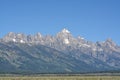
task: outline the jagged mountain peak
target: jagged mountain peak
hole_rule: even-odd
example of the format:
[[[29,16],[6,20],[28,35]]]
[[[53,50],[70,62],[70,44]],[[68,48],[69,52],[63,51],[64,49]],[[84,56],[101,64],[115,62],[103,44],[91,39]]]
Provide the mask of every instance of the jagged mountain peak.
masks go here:
[[[10,38],[15,37],[19,37],[24,36],[26,35],[22,33],[18,33],[10,32],[4,36],[7,37],[12,37]]]
[[[114,47],[115,46],[116,46],[115,42],[110,38],[108,38],[105,42],[105,43]]]
[[[42,36],[43,35],[39,32],[34,35],[36,38],[41,38]]]
[[[8,35],[14,34],[14,32],[9,32]]]
[[[10,32],[5,36],[8,37],[12,37],[16,35],[14,32]]]
[[[37,32],[36,35],[42,36],[40,32]]]
[[[70,39],[73,38],[72,34],[70,33],[70,31],[64,28],[63,30],[57,33],[56,37],[60,39],[65,40],[65,42],[67,42],[67,39]],[[65,39],[66,39],[66,40]]]
[[[114,41],[110,38],[108,38],[107,37],[106,42],[112,42]]]
[[[70,31],[65,28],[60,32],[65,33],[70,33]]]

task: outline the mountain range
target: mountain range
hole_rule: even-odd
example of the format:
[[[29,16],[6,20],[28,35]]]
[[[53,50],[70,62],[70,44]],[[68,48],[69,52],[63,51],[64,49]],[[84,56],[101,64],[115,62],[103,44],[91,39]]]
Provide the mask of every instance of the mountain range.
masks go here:
[[[77,73],[90,72],[109,71],[119,71],[120,69],[120,46],[119,46],[111,40],[113,39],[108,39],[105,41],[101,42],[97,41],[98,42],[92,42],[87,40],[80,36],[76,37],[73,37],[73,36],[69,30],[65,29],[61,30],[63,31],[58,32],[55,36],[47,35],[44,36],[39,33],[38,33],[34,35],[27,35],[20,33],[9,32],[9,33],[2,38],[0,40],[0,73],[6,72],[7,73],[15,72],[18,73],[22,72],[31,73]]]

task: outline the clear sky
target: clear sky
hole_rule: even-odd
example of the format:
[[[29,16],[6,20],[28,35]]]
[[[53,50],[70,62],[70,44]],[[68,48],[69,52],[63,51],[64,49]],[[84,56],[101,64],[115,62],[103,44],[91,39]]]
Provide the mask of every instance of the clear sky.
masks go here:
[[[36,32],[40,32],[45,35],[45,34],[49,34],[54,35],[58,32],[62,30],[63,28],[67,28],[75,37],[79,35],[86,38],[87,40],[95,42],[96,41],[103,41],[108,38],[112,38],[113,40],[114,41],[120,45],[120,0],[0,0],[0,38],[9,32],[21,32],[27,34],[35,34]]]

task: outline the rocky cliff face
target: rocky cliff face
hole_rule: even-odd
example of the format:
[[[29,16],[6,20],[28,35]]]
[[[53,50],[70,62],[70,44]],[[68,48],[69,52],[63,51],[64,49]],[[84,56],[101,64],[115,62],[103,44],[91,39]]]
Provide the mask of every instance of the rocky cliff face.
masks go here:
[[[57,68],[53,71],[61,71],[58,69],[62,69],[63,73],[65,71],[77,72],[76,71],[80,72],[82,68],[86,68],[82,70],[88,71],[92,71],[91,70],[95,71],[106,70],[115,70],[120,69],[120,47],[114,43],[111,39],[107,39],[106,41],[102,42],[98,42],[94,43],[86,40],[82,37],[80,37],[80,36],[76,38],[72,36],[72,34],[67,29],[63,29],[62,31],[58,33],[54,36],[48,35],[44,36],[39,33],[38,33],[34,35],[27,35],[20,33],[15,33],[11,32],[9,33],[1,39],[0,40],[0,60],[4,62],[4,66],[7,66],[6,62],[7,64],[8,62],[11,66],[13,68],[16,70],[26,70],[26,68],[24,67],[28,64],[30,66],[26,66],[31,69],[27,69],[29,72],[29,70],[32,71],[32,68],[31,70],[33,63],[34,65],[38,64],[39,66],[37,67],[36,65],[36,71],[43,68],[40,68],[46,66],[47,69],[50,69],[49,65],[50,66]],[[65,66],[61,66],[62,62],[64,65]],[[87,66],[91,67],[90,68],[89,70]],[[44,46],[44,48],[41,48],[41,46]],[[46,58],[46,60],[42,60],[45,58]],[[21,66],[24,64],[25,66]],[[59,63],[60,65],[56,64]],[[38,47],[39,45],[40,49]],[[53,61],[56,60],[56,62]],[[0,68],[1,70],[2,68],[2,67]],[[45,54],[40,54],[43,53]]]

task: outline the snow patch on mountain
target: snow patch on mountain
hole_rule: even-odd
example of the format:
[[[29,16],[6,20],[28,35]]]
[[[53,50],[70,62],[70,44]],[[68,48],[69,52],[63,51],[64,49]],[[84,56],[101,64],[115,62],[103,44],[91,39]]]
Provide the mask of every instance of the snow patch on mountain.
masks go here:
[[[70,43],[68,39],[64,39],[64,42],[65,44],[69,44]]]
[[[64,33],[70,33],[70,31],[64,28],[62,31]]]
[[[20,39],[20,43],[25,43],[25,41],[21,40]]]
[[[79,36],[78,35],[78,39],[80,39],[84,40],[84,38]]]
[[[82,44],[83,47],[92,47],[90,45],[86,44]]]
[[[12,42],[17,42],[16,39],[11,39],[14,41]]]

